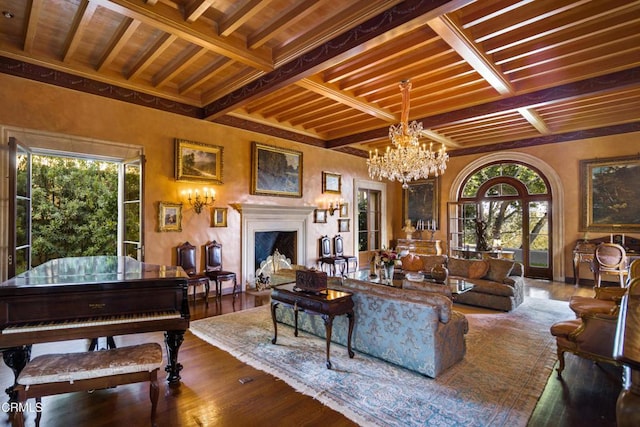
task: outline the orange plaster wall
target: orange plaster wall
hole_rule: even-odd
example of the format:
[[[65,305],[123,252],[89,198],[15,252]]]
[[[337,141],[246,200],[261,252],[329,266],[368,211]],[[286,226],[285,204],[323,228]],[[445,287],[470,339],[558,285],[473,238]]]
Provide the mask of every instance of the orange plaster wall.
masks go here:
[[[142,145],[147,156],[146,171],[145,206],[146,260],[153,263],[170,264],[175,262],[174,246],[186,240],[199,247],[213,238],[224,244],[225,269],[240,271],[240,214],[230,207],[228,211],[228,228],[210,228],[210,212],[197,215],[189,207],[183,210],[183,229],[182,233],[157,231],[157,201],[179,202],[181,190],[195,188],[199,184],[174,181],[174,137],[224,146],[223,185],[214,186],[217,197],[216,206],[223,207],[236,203],[249,203],[300,206],[321,204],[323,199],[321,178],[323,170],[342,174],[342,197],[350,203],[349,214],[353,231],[353,179],[368,179],[365,160],[352,156],[197,120],[1,74],[0,81],[4,102],[0,103],[0,125],[52,132],[119,143]],[[565,221],[564,246],[565,272],[571,276],[571,250],[576,239],[584,237],[579,230],[579,160],[637,154],[640,150],[640,133],[635,133],[513,150],[536,156],[553,168],[559,176],[565,197],[564,217]],[[303,151],[303,199],[250,195],[251,141]],[[440,229],[434,238],[446,241],[446,206],[452,181],[466,165],[483,155],[472,155],[451,158],[440,184]],[[389,239],[403,237],[402,192],[399,183],[388,183],[387,203]],[[337,216],[329,216],[328,224],[310,224],[306,265],[313,265],[317,256],[317,237],[326,234],[331,236],[337,233]],[[346,248],[353,248],[355,236],[351,232],[343,233]],[[604,234],[590,233],[591,239]]]
[[[0,74],[0,85],[6,102],[0,103],[0,125],[43,131],[126,144],[143,145],[146,157],[145,216],[145,260],[152,263],[175,264],[175,247],[186,240],[197,246],[200,252],[207,241],[215,239],[224,244],[223,261],[226,269],[239,272],[241,268],[240,235],[240,214],[229,205],[237,203],[248,203],[293,206],[318,206],[327,195],[322,195],[322,170],[342,174],[342,198],[349,203],[349,216],[351,220],[351,232],[343,233],[345,250],[353,248],[354,239],[353,179],[368,179],[365,160],[349,155],[219,125],[47,85]],[[216,207],[228,207],[228,228],[211,227],[211,217],[208,209],[197,215],[188,204],[183,209],[182,232],[157,232],[158,201],[180,202],[182,190],[205,187],[202,183],[179,182],[174,179],[174,138],[190,140],[223,146],[223,184],[210,186],[216,190]],[[303,152],[303,198],[290,198],[250,195],[251,159],[252,141],[297,150]],[[323,235],[333,236],[338,232],[337,215],[329,216],[327,224],[315,224],[310,216],[308,232],[307,260],[297,260],[301,264],[314,266],[318,253],[318,238]]]

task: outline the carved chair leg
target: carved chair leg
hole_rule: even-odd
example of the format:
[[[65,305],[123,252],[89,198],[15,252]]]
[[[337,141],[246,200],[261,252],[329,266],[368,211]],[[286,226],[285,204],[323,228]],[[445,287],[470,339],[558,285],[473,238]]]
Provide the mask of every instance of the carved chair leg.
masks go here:
[[[561,374],[564,369],[565,365],[564,355],[565,351],[558,347],[557,352],[559,364],[556,370],[557,370],[557,375],[560,379],[561,378]]]

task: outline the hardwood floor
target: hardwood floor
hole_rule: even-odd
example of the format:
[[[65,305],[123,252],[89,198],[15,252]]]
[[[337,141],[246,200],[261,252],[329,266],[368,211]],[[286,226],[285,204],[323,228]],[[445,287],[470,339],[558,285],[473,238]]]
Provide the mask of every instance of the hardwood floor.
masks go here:
[[[181,387],[171,388],[161,381],[157,420],[157,426],[256,426],[267,425],[290,426],[347,426],[355,425],[342,415],[326,407],[310,397],[297,393],[282,381],[248,366],[222,351],[205,343],[188,332],[180,352],[180,362],[184,365]],[[615,426],[615,402],[621,387],[621,369],[610,365],[598,365],[568,354],[562,380],[552,373],[528,426]],[[91,393],[82,392],[43,398],[43,409],[39,425],[49,427],[86,426],[149,426],[150,404],[147,384],[133,384]],[[191,302],[192,320],[232,312],[268,303],[268,298],[243,294],[233,305],[231,296],[225,296],[217,304],[212,298],[207,307],[200,297],[195,304]],[[527,279],[527,295],[565,301],[573,294],[592,295],[592,288],[583,286],[576,287],[562,283]],[[85,351],[87,343],[83,339],[61,343],[34,345],[33,356],[44,353],[78,351]],[[117,346],[122,346],[144,341],[164,342],[161,333],[116,337]],[[4,388],[13,383],[13,374],[3,363],[0,368],[0,381]],[[0,418],[0,426],[12,425],[4,406]],[[27,425],[34,425],[35,410],[26,414]]]

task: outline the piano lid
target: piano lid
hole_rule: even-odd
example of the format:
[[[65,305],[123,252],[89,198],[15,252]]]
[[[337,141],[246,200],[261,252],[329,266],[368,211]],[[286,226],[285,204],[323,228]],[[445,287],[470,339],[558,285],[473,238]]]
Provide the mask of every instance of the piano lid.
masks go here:
[[[18,275],[0,284],[0,288],[17,287],[50,286],[98,284],[152,280],[157,279],[183,278],[188,279],[187,275],[181,267],[158,265],[141,262],[126,256],[88,256],[86,257],[68,257],[51,260],[32,269]]]

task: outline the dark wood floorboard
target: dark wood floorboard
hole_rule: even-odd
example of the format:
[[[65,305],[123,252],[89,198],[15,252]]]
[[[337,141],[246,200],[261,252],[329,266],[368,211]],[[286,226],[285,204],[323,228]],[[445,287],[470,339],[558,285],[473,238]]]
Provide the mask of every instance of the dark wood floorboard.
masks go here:
[[[282,381],[247,365],[215,347],[209,345],[187,332],[180,353],[180,361],[184,366],[182,373],[182,385],[178,388],[169,388],[165,380],[161,382],[157,421],[158,426],[347,426],[355,425],[342,415],[328,408],[312,398],[296,392]],[[552,373],[528,426],[615,426],[615,402],[621,387],[621,368],[596,364],[568,354],[562,380]],[[147,384],[132,384],[112,389],[45,397],[40,425],[48,427],[87,426],[95,427],[118,426],[149,426],[150,405]],[[212,298],[207,306],[200,298],[190,306],[193,320],[232,312],[268,303],[268,299],[243,294],[234,304],[231,296],[225,295],[218,304]],[[592,295],[591,287],[527,279],[527,296],[567,301],[572,294]],[[35,345],[33,355],[56,352],[81,351],[86,350],[87,342],[82,340]],[[162,333],[154,333],[116,337],[116,343],[120,346],[146,341],[164,342]],[[13,383],[12,372],[4,365],[0,365],[0,379],[3,389]],[[10,416],[4,410],[0,415],[0,427],[10,425]],[[26,417],[28,425],[34,425],[35,413],[30,411]]]

